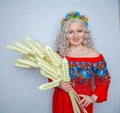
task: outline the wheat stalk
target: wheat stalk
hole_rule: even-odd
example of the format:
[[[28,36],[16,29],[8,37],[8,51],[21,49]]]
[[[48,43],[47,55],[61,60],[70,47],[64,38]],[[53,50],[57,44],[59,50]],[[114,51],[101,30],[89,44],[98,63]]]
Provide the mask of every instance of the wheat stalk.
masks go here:
[[[7,50],[8,49],[22,53],[23,57],[24,58],[17,59],[17,61],[13,64],[16,66],[23,68],[36,68],[40,69],[40,73],[44,76],[51,79],[53,81],[48,83],[43,84],[39,87],[37,87],[41,90],[44,90],[51,89],[51,88],[59,86],[61,82],[70,82],[69,72],[68,63],[66,58],[61,58],[57,53],[52,51],[52,49],[48,46],[43,47],[39,44],[38,43],[33,41],[28,37],[26,37],[24,42],[22,43],[17,42],[13,45],[9,46],[7,46]],[[76,92],[72,89],[72,90],[69,94],[72,104],[74,112],[75,113],[80,113],[79,106],[83,111],[84,113],[88,113],[87,112],[83,106],[79,103],[80,100]]]

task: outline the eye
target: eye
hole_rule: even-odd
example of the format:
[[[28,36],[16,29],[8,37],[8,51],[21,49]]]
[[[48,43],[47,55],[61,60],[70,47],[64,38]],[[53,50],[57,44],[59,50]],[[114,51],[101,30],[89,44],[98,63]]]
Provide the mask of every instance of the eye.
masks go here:
[[[68,31],[68,34],[72,34],[74,32],[72,31]]]
[[[81,33],[83,31],[81,30],[77,30],[77,32]]]

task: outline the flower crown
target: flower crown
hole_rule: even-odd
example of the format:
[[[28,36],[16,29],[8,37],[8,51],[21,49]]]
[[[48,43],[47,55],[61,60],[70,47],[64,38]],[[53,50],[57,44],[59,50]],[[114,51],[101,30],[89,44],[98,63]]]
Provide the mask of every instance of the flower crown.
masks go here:
[[[62,28],[66,21],[67,21],[71,19],[78,19],[82,20],[85,24],[86,27],[88,27],[88,18],[84,16],[86,15],[80,15],[80,13],[76,11],[76,12],[73,11],[69,13],[65,16],[66,17],[62,19],[61,22],[61,26]]]

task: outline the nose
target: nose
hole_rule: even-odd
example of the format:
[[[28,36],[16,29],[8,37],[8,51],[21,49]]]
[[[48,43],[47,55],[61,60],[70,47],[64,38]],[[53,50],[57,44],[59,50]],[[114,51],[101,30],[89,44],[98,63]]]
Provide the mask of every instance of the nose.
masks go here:
[[[74,37],[76,38],[78,36],[77,32],[74,32]]]

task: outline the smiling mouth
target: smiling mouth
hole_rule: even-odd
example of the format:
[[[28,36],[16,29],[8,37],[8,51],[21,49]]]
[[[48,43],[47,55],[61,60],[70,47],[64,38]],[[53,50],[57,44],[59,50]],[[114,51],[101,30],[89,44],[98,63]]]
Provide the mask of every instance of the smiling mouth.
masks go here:
[[[80,40],[76,38],[71,40],[75,41],[73,42],[78,42]]]

